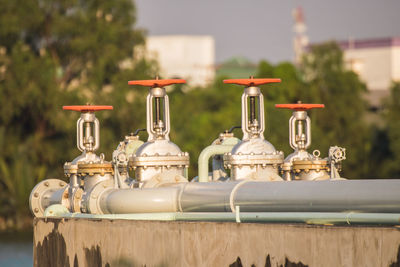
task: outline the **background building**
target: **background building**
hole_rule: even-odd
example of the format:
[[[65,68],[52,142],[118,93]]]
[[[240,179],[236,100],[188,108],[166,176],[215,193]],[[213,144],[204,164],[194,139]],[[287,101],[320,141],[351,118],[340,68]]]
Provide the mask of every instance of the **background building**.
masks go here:
[[[210,36],[175,35],[174,35],[170,35],[166,36],[149,36],[146,40],[146,56],[151,59],[157,60],[160,68],[160,75],[165,78],[182,78],[186,79],[188,84],[192,86],[204,86],[213,81],[215,74],[215,45],[214,38]]]
[[[400,37],[393,37],[391,38],[380,38],[361,40],[351,40],[339,42],[340,45],[344,52],[344,56],[347,67],[357,73],[366,84],[369,90],[369,93],[367,97],[372,106],[379,106],[382,99],[390,94],[389,89],[393,81],[400,81]]]
[[[372,108],[381,108],[382,100],[390,95],[390,88],[393,81],[400,81],[400,37],[391,37],[387,38],[376,38],[360,40],[350,39],[346,41],[337,41],[343,52],[344,59],[347,68],[358,74],[360,78],[367,85],[368,93],[364,95]],[[310,44],[309,43],[306,30],[307,29],[302,8],[298,6],[292,13],[294,20],[294,55],[295,53],[294,63],[298,66],[301,62],[301,58],[306,51]]]

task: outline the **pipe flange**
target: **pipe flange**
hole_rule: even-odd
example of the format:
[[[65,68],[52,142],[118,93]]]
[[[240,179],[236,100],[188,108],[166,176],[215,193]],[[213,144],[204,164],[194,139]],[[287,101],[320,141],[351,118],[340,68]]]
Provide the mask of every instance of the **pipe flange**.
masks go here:
[[[77,164],[73,164],[70,162],[66,162],[64,165],[64,175],[65,173],[66,177],[69,177],[74,174],[77,174],[78,170],[78,166]]]
[[[303,171],[307,172],[313,170],[317,171],[318,172],[323,170],[324,171],[330,171],[330,168],[327,160],[294,160],[292,164],[292,168],[295,173],[298,173]]]
[[[103,163],[79,163],[78,166],[78,175],[84,176],[87,175],[92,176],[95,174],[101,174],[99,175],[103,176],[106,174],[114,174],[114,169],[111,163],[109,162],[105,162]]]
[[[129,167],[131,168],[142,167],[164,167],[168,166],[173,167],[188,167],[189,165],[189,155],[186,151],[186,153],[182,152],[181,154],[177,155],[159,155],[143,156],[145,155],[137,156],[133,156],[129,162]]]
[[[73,194],[72,198],[71,209],[72,212],[76,212],[80,213],[81,211],[81,205],[84,191],[80,188],[77,188]]]
[[[227,168],[231,168],[233,166],[254,166],[259,165],[263,167],[270,165],[279,165],[283,164],[284,156],[282,151],[277,151],[270,154],[265,153],[259,154],[249,153],[251,154],[240,154],[242,153],[236,154],[227,153],[223,156],[224,164]]]
[[[82,212],[86,213],[95,214],[103,214],[103,213],[100,207],[100,199],[102,194],[107,191],[114,188],[114,181],[112,180],[105,180],[95,185],[91,191],[83,195],[83,203]]]
[[[281,166],[281,171],[284,172],[290,172],[292,169],[292,164],[289,162],[284,162]]]
[[[29,203],[32,214],[36,217],[42,217],[44,214],[45,209],[43,208],[42,203],[43,198],[46,194],[46,192],[51,191],[55,191],[65,187],[66,187],[66,191],[67,189],[66,185],[68,185],[64,181],[57,179],[48,179],[42,181],[35,186],[32,191],[29,198]],[[64,191],[63,195],[63,197],[65,193]]]

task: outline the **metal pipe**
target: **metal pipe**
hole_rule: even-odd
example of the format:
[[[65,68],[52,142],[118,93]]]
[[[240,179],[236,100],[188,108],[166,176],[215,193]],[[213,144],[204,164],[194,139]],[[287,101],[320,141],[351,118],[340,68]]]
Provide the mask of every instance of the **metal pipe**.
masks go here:
[[[228,145],[211,145],[202,150],[202,151],[199,156],[198,163],[198,168],[199,182],[209,182],[208,171],[208,162],[210,157],[217,155],[223,154],[231,151],[235,144],[232,144]]]
[[[103,214],[99,215],[76,213],[70,213],[63,205],[54,205],[45,210],[45,217],[81,218],[90,219],[110,219],[133,220],[146,220],[169,221],[213,221],[232,222],[236,221],[245,222],[283,223],[296,223],[319,224],[346,224],[350,225],[357,224],[375,224],[396,225],[400,225],[400,214],[396,213],[326,213],[304,212],[264,212],[260,213],[252,212],[242,212],[238,214],[223,212],[199,212],[195,213],[191,212],[182,213],[178,212],[148,213],[124,214]]]
[[[331,213],[309,212],[263,212],[259,213],[253,212],[242,212],[238,214],[230,213],[222,213],[218,212],[216,213],[177,213],[175,219],[178,221],[237,221],[237,217],[242,222],[253,222],[276,223],[296,223],[319,224],[346,224],[350,225],[355,224],[375,224],[400,225],[400,213]]]
[[[234,182],[216,183],[192,183],[184,186],[180,199],[180,204],[183,212],[195,212],[212,211],[214,212],[231,211],[230,206],[240,206],[241,211],[246,212],[346,212],[350,211],[365,212],[400,213],[400,180],[337,180],[335,181],[302,181],[280,182],[248,182],[240,186],[236,191],[233,200],[230,201],[232,190],[238,184]]]
[[[101,212],[105,214],[115,214],[138,213],[168,212],[175,212],[180,210],[178,202],[178,198],[180,191],[180,185],[161,188],[151,188],[129,189],[112,189],[105,192],[100,196],[98,201]]]
[[[120,214],[135,213],[170,212],[233,212],[232,207],[240,206],[241,212],[348,212],[371,213],[400,213],[400,180],[329,180],[327,181],[317,181],[265,182],[247,181],[239,186],[237,182],[189,183],[184,183],[161,188],[131,189],[106,189],[101,193],[91,194],[86,198],[95,202],[101,213]],[[40,206],[44,209],[50,205],[56,203],[61,203],[61,191],[53,192],[47,190]],[[36,208],[31,205],[32,210]]]

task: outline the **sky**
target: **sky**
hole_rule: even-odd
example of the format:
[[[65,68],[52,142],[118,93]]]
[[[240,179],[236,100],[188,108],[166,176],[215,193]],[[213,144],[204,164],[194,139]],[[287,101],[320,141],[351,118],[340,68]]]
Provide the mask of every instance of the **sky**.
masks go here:
[[[254,62],[265,59],[273,63],[292,60],[294,56],[293,49],[293,25],[292,10],[299,5],[303,8],[307,28],[307,33],[311,43],[320,42],[334,39],[339,40],[400,36],[400,0],[267,0],[139,0],[135,0],[137,11],[137,26],[146,29],[149,35],[210,35],[214,37],[216,49],[216,62],[220,63],[235,56],[243,56]]]

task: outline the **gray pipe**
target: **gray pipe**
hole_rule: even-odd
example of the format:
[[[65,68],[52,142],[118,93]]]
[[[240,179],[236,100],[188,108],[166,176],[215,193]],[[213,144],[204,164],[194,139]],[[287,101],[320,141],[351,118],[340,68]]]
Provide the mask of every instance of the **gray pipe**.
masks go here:
[[[346,224],[350,225],[357,224],[375,224],[398,225],[400,221],[400,214],[396,213],[335,213],[313,212],[242,212],[238,213],[222,212],[189,212],[185,213],[177,212],[151,213],[117,214],[105,214],[99,215],[93,214],[71,213],[63,205],[55,204],[46,209],[44,217],[78,218],[93,219],[110,219],[133,220],[146,220],[169,221],[220,221],[225,222],[229,221],[234,222],[284,223],[330,224]]]
[[[333,181],[328,181],[257,182],[253,181],[198,183],[186,183],[175,186],[160,188],[136,189],[112,189],[105,192],[100,196],[98,201],[101,213],[110,214],[145,213],[156,212],[233,212],[236,206],[240,206],[241,212],[348,212],[381,213],[400,213],[400,180],[345,180]]]
[[[240,210],[244,212],[347,212],[349,211],[360,212],[400,213],[400,180],[341,180],[339,181],[302,181],[280,182],[256,182],[250,181],[243,183],[225,182],[227,183],[191,183],[186,185],[183,189],[180,199],[180,205],[183,212],[206,212],[211,211],[215,212],[230,211],[234,210],[234,206],[240,206]]]
[[[99,199],[100,209],[103,214],[116,214],[139,213],[168,212],[174,212],[179,211],[178,198],[180,191],[180,186],[170,186],[172,187],[158,188],[128,189],[114,189],[104,192]]]

